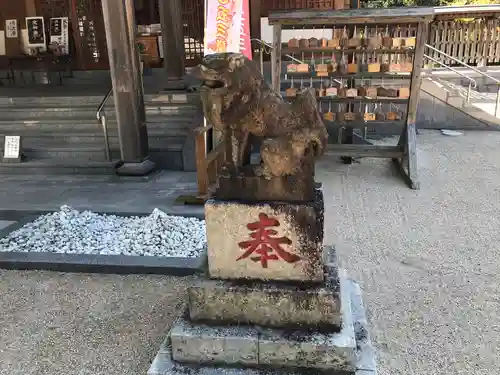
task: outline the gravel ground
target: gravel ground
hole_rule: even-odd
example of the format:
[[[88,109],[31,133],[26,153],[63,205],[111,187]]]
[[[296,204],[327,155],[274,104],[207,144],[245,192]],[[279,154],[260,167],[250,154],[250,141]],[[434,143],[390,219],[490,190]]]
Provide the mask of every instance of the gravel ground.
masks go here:
[[[500,370],[500,300],[498,296],[500,260],[500,237],[497,233],[500,223],[500,133],[468,132],[458,137],[445,137],[436,132],[423,132],[419,137],[421,190],[416,192],[407,188],[392,170],[388,161],[366,160],[352,166],[341,165],[334,158],[326,157],[321,161],[317,173],[324,186],[326,205],[326,243],[336,243],[341,264],[361,283],[378,355],[380,375],[498,375]],[[92,375],[136,375],[145,373],[173,317],[180,312],[189,280],[154,276],[116,276],[0,271],[0,375],[57,375],[61,374]]]
[[[45,272],[0,271],[0,375],[57,375],[61,374],[82,375],[136,375],[145,374],[174,318],[178,315],[185,300],[185,289],[190,279],[156,276],[133,276],[70,274]]]
[[[500,224],[500,132],[468,132],[458,137],[447,137],[431,131],[425,131],[418,137],[421,181],[421,190],[416,192],[405,187],[385,161],[371,159],[352,166],[338,166],[333,159],[326,158],[321,161],[318,176],[325,184],[327,242],[336,244],[341,262],[362,285],[379,359],[380,375],[498,375],[500,370],[500,299],[498,291],[500,284],[500,237],[497,232]]]

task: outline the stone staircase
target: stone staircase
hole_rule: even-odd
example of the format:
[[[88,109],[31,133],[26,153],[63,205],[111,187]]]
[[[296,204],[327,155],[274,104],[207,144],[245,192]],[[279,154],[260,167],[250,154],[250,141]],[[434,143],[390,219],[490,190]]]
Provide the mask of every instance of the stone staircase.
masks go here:
[[[106,160],[104,137],[102,128],[96,118],[96,110],[104,95],[25,96],[5,97],[0,99],[0,150],[3,156],[3,135],[21,135],[24,163],[0,163],[0,173],[27,174],[39,173],[52,174],[84,173],[89,174],[114,174],[113,165],[120,157],[116,117],[112,96],[104,109],[108,123],[109,141],[112,153],[112,163]],[[190,130],[202,124],[203,118],[199,103],[199,95],[195,93],[164,92],[157,94],[149,94],[145,96],[150,156],[157,164],[158,168],[195,171],[194,148],[194,139],[190,135]]]
[[[500,130],[500,119],[495,116],[496,95],[497,87],[492,81],[484,81],[478,73],[472,74],[464,70],[464,74],[476,80],[478,84],[476,88],[471,88],[470,101],[467,103],[467,96],[469,81],[463,77],[445,72],[428,72],[422,80],[422,89],[417,118],[417,124],[419,128],[431,129]]]

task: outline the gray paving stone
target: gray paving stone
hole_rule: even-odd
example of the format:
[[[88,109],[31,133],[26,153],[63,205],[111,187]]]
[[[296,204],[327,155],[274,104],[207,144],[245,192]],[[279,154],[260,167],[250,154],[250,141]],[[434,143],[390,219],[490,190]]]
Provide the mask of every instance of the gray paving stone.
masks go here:
[[[181,362],[188,362],[206,364],[226,364],[231,365],[235,364],[252,365],[258,364],[258,332],[255,328],[239,326],[228,326],[218,327],[202,325],[195,325],[183,317],[178,320],[170,332],[173,360]]]
[[[288,331],[273,329],[266,329],[262,331],[259,340],[259,365],[313,368],[325,370],[341,370],[354,372],[356,367],[356,344],[353,319],[351,312],[351,300],[349,284],[344,270],[340,271],[341,308],[343,319],[341,332],[335,333],[323,333],[317,332],[309,333]]]
[[[267,283],[259,282],[249,283],[215,280],[201,280],[188,289],[190,320],[197,321],[208,321],[243,324],[253,324],[271,327],[321,327],[333,329],[340,328],[342,319],[340,304],[340,293],[338,287],[337,270],[333,267],[327,267],[326,282],[320,286],[295,286],[279,283]]]

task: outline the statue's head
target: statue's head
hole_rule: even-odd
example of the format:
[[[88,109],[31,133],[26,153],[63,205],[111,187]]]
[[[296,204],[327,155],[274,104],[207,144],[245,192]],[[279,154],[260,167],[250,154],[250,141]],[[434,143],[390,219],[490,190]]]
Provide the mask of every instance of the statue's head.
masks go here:
[[[261,86],[264,82],[263,78],[255,63],[240,53],[231,53],[217,53],[208,55],[204,57],[196,72],[197,77],[202,81],[201,90],[208,91],[213,95],[223,95],[234,92],[245,92],[252,91],[256,88]]]

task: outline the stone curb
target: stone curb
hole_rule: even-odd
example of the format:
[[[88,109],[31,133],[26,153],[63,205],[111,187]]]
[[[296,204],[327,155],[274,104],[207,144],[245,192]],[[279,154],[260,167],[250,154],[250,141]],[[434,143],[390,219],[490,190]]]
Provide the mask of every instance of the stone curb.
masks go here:
[[[142,256],[77,254],[13,252],[0,252],[0,269],[17,270],[43,270],[63,272],[73,272],[119,274],[158,274],[176,276],[187,276],[204,272],[206,267],[206,250],[199,258],[170,257]],[[0,239],[19,229],[27,223],[36,219],[38,216],[57,211],[23,211],[24,215],[19,220],[0,231]],[[106,212],[106,214],[121,216],[146,216],[150,214],[135,214]],[[191,215],[191,217],[201,217],[198,215]]]

